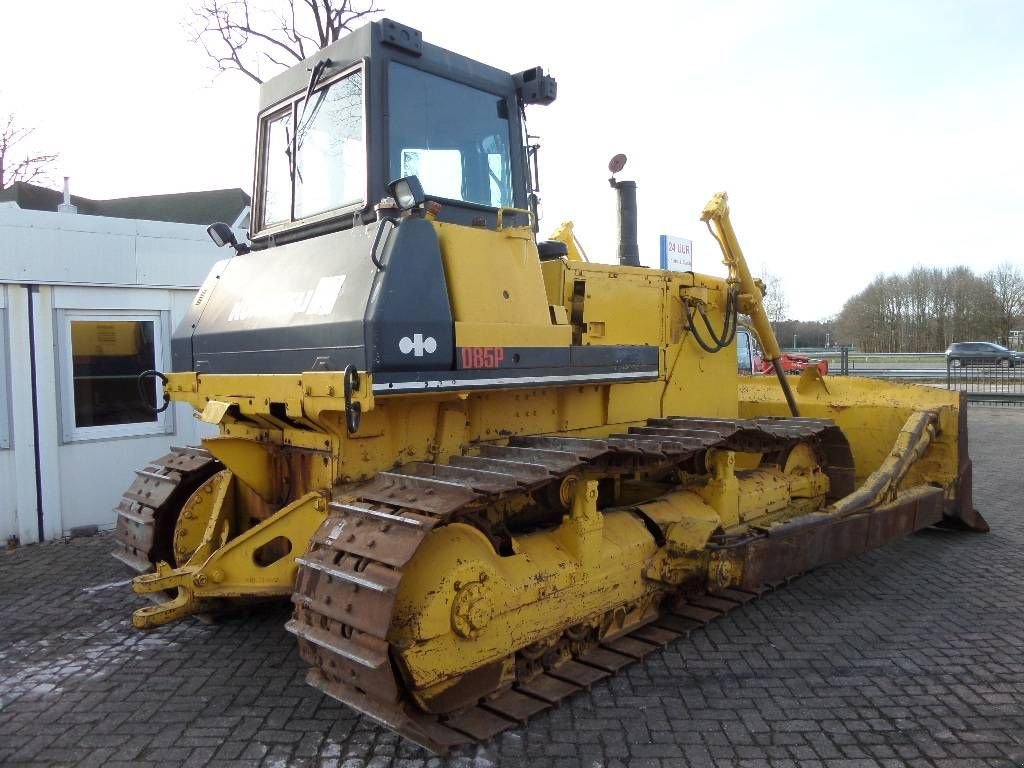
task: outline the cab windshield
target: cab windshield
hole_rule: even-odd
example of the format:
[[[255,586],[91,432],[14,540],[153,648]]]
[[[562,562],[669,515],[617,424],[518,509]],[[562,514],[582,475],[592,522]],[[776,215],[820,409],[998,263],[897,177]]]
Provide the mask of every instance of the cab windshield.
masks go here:
[[[508,104],[505,98],[392,61],[389,70],[389,181],[416,174],[427,196],[471,203],[495,208],[513,206],[511,173]]]
[[[363,79],[361,71],[356,71],[314,91],[307,106],[302,98],[263,119],[262,132],[263,179],[261,205],[261,223],[263,228],[302,219],[364,201],[366,194],[366,159],[363,125]]]

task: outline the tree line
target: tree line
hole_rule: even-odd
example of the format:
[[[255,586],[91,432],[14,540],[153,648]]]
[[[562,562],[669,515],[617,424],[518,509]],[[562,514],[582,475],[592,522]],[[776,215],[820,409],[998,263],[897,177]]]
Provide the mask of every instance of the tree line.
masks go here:
[[[1011,332],[1024,326],[1024,274],[1016,264],[1005,263],[979,276],[964,266],[943,269],[918,267],[904,275],[879,275],[862,291],[847,301],[836,319],[833,343],[847,343],[864,352],[919,352],[942,351],[953,341],[994,341],[1009,346]]]

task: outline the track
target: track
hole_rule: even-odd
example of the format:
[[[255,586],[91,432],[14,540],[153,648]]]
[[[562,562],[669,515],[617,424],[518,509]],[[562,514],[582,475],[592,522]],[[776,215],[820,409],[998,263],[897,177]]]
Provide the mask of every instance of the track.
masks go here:
[[[116,548],[110,554],[138,573],[149,572],[159,560],[174,564],[173,541],[173,529],[181,507],[198,486],[223,467],[211,454],[201,448],[172,446],[168,454],[153,461],[143,469],[135,470],[136,479],[124,493],[115,511],[117,515],[115,534]]]
[[[482,511],[513,494],[546,493],[582,467],[611,476],[679,468],[710,448],[774,453],[802,440],[814,443],[832,483],[830,501],[853,490],[853,462],[845,437],[830,421],[811,419],[729,420],[676,418],[650,420],[647,426],[600,440],[553,436],[511,438],[509,446],[479,445],[479,456],[454,456],[448,465],[416,463],[377,476],[355,492],[355,500],[333,500],[328,518],[315,535],[309,552],[302,557],[294,597],[295,615],[286,627],[298,638],[301,655],[311,666],[306,681],[433,751],[442,753],[459,744],[487,740],[681,636],[721,616],[765,591],[765,587],[725,590],[709,594],[666,594],[650,621],[619,636],[582,636],[559,632],[551,640],[559,654],[533,655],[528,648],[516,650],[516,680],[502,685],[485,668],[471,685],[472,695],[447,715],[426,714],[409,698],[387,637],[404,568],[432,529],[456,520],[478,526],[494,540],[495,532],[482,523]],[[768,530],[745,531],[742,540],[716,542],[722,549],[747,551],[752,543],[768,536]]]

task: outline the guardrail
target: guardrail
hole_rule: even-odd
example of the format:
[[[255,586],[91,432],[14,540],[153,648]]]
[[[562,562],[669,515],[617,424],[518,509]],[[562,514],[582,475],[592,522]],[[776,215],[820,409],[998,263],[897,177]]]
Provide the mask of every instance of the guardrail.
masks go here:
[[[942,352],[910,353],[870,353],[854,351],[832,350],[827,351],[805,352],[800,353],[807,354],[813,357],[826,358],[834,357],[838,358],[845,354],[853,358],[877,359],[881,360],[906,358],[923,359],[930,358],[937,359],[944,359],[946,353]]]
[[[876,359],[881,360],[907,358],[933,358],[937,360],[944,359],[945,351],[917,353],[908,352],[902,353],[872,353],[855,350],[844,350],[840,348],[825,349],[795,348],[783,348],[783,352],[807,355],[816,358],[840,358],[844,353],[855,359]]]
[[[946,363],[943,355],[919,353],[915,355],[892,354],[889,359],[902,357],[935,358],[934,366],[910,368],[884,367],[860,367],[846,356],[840,356],[836,364],[830,363],[830,372],[836,375],[850,375],[862,377],[916,382],[966,392],[968,402],[1013,405],[1024,405],[1024,365],[1005,367],[998,365],[963,364],[953,365]]]
[[[895,372],[899,363],[915,365],[932,362],[942,366],[945,362],[945,352],[915,353],[870,353],[856,352],[846,348],[827,350],[784,350],[788,352],[793,352],[828,361],[830,371],[837,375],[849,375],[856,369],[857,375],[876,376],[878,368],[865,373],[860,370],[861,366],[872,366],[881,363],[892,363],[893,367],[885,370]],[[905,378],[917,378],[911,372]]]
[[[1024,405],[1024,366],[1005,367],[998,365],[951,365],[947,363],[946,370],[946,389],[965,391],[969,402],[979,402],[1003,404]]]
[[[944,367],[908,369],[872,368],[859,368],[851,365],[849,372],[845,374],[840,369],[836,369],[836,375],[851,375],[866,378],[875,378],[905,380],[925,380],[939,382],[945,382],[946,372]]]

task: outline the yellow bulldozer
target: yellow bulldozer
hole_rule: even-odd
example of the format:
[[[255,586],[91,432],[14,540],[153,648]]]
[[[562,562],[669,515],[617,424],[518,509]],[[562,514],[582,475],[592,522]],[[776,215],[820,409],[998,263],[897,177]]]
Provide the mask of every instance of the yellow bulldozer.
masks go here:
[[[176,448],[141,470],[117,507],[116,556],[139,572],[132,589],[157,600],[132,615],[141,629],[254,601],[285,597],[295,605],[287,627],[309,667],[307,682],[435,752],[493,736],[800,574],[932,525],[987,529],[972,503],[964,403],[956,392],[804,371],[791,387],[777,361],[781,354],[733,229],[725,194],[714,195],[701,216],[723,251],[726,277],[640,267],[634,182],[616,179],[624,158],[611,164],[620,217],[619,264],[588,262],[567,223],[549,240],[538,240],[536,148],[527,141],[525,108],[554,101],[557,82],[538,67],[513,75],[424,42],[419,31],[385,19],[367,25],[265,84],[261,92],[250,244],[239,243],[227,225],[212,224],[209,234],[232,255],[214,267],[172,340],[173,372],[160,373],[165,400],[185,403],[218,432],[194,448]],[[738,376],[735,337],[738,316],[747,314],[779,376]]]

